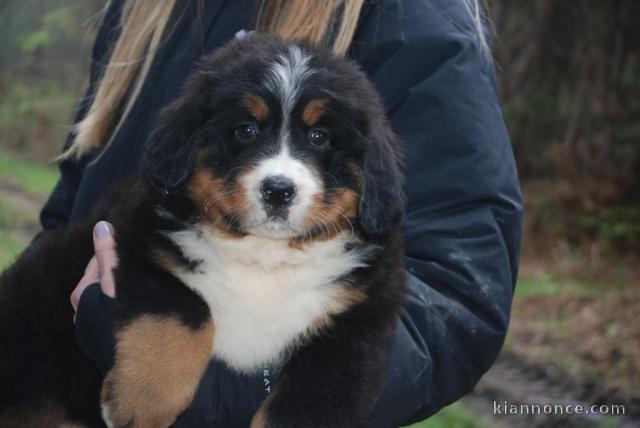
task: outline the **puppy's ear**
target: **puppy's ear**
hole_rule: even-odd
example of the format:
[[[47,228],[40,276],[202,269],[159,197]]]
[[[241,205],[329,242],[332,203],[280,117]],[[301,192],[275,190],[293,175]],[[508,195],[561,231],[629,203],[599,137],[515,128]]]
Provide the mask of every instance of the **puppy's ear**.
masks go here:
[[[157,117],[156,124],[146,144],[141,164],[142,172],[155,187],[167,194],[171,194],[180,190],[192,172],[199,136],[198,132],[201,127],[204,116],[205,104],[204,95],[200,90],[202,85],[193,78],[187,84],[179,97],[162,110]]]
[[[404,182],[402,174],[402,163],[399,145],[397,138],[391,130],[386,120],[382,119],[371,127],[363,168],[364,178],[364,184],[359,205],[358,217],[361,228],[366,235],[375,237],[383,235],[392,231],[402,222],[405,209]]]

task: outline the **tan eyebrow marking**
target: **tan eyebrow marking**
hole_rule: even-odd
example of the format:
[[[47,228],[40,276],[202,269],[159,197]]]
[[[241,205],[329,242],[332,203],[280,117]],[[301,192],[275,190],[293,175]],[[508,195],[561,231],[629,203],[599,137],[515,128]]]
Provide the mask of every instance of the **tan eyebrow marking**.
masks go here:
[[[328,100],[324,99],[314,99],[308,103],[304,109],[302,118],[304,123],[309,126],[316,124],[322,117],[327,111]]]
[[[268,107],[264,100],[260,96],[253,94],[246,94],[243,98],[243,103],[246,108],[251,115],[258,120],[261,121],[267,118],[269,111]]]

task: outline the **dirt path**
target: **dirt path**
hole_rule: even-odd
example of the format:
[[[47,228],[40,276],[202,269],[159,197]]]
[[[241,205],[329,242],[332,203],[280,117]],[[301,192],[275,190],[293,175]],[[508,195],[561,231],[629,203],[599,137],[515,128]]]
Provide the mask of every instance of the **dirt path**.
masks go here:
[[[476,387],[473,393],[463,399],[465,404],[480,415],[485,415],[495,421],[497,426],[515,428],[560,427],[564,428],[603,427],[634,428],[640,427],[640,402],[626,402],[620,397],[598,397],[595,385],[584,385],[552,367],[540,367],[523,363],[510,353],[503,353],[491,370],[487,373]],[[506,403],[513,404],[579,404],[587,408],[592,405],[611,404],[625,404],[627,414],[623,416],[581,415],[515,415],[509,414],[493,415],[494,401],[499,405]]]
[[[33,195],[26,192],[10,180],[0,176],[0,199],[4,199],[11,205],[17,208],[32,211],[39,211],[44,203],[46,197],[43,195]]]

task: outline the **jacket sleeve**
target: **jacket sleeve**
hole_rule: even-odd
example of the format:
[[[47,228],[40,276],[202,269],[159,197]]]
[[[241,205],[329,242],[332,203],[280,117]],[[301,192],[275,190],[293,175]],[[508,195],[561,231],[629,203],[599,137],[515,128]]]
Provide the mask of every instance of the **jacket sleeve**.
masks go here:
[[[480,46],[471,16],[461,0],[398,0],[377,3],[364,14],[353,47],[353,55],[377,86],[405,152],[408,203],[405,230],[406,265],[409,273],[410,295],[393,341],[385,389],[372,418],[372,427],[389,427],[412,423],[424,419],[469,392],[497,357],[506,334],[517,271],[521,230],[522,203],[512,150],[502,116],[492,61]]]
[[[60,177],[42,210],[40,214],[40,221],[44,231],[64,226],[68,223],[80,180],[87,161],[86,159],[80,160],[70,159],[59,162]],[[101,24],[98,29],[95,41],[92,50],[89,81],[88,87],[76,110],[74,123],[79,122],[88,112],[97,84],[100,80],[104,67],[110,54],[110,47],[117,38],[119,21],[123,0],[113,0],[109,3]],[[72,130],[68,135],[64,147],[65,149],[69,147],[75,136]]]

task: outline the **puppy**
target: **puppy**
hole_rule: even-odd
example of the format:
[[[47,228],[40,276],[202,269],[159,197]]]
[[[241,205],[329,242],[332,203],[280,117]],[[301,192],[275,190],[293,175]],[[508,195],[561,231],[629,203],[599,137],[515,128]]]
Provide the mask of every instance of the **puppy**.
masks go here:
[[[401,226],[404,206],[399,149],[375,90],[353,63],[306,46],[254,34],[204,57],[198,70],[190,76],[180,96],[162,111],[147,145],[140,175],[120,186],[87,223],[45,234],[2,275],[0,286],[0,426],[103,425],[115,427],[167,427],[188,407],[207,365],[214,356],[236,372],[252,374],[269,365],[277,371],[277,383],[252,420],[251,427],[365,427],[382,385],[389,342],[405,294]],[[76,346],[69,295],[92,254],[91,229],[97,219],[108,219],[115,227],[119,265],[114,273],[117,286],[114,310],[116,350],[115,363],[102,382],[99,372]]]

